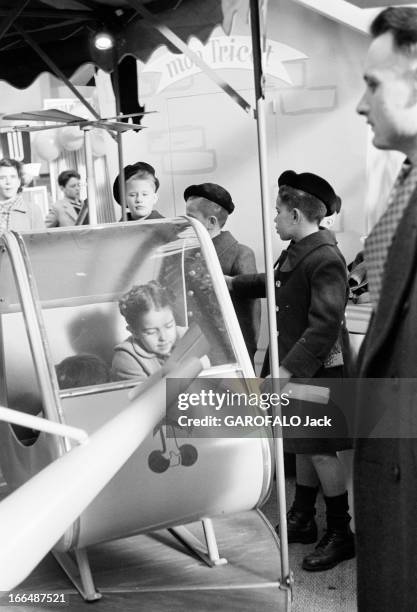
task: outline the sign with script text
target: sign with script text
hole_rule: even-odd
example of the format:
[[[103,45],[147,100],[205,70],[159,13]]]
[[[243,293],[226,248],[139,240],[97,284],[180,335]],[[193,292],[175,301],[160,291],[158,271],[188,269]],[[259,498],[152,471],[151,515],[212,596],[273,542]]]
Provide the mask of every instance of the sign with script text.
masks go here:
[[[192,39],[189,44],[189,48],[203,59],[206,64],[213,69],[244,69],[253,70],[251,38],[247,36],[238,36],[228,37],[212,37],[205,46],[198,39]],[[168,52],[154,60],[147,63],[141,73],[158,72],[161,76],[157,91],[158,93],[177,81],[194,75],[201,72],[201,68],[195,65],[192,59],[182,54],[177,54]],[[266,40],[265,65],[264,69],[266,74],[280,79],[287,83],[292,84],[291,78],[282,62],[303,59],[308,58],[305,54],[288,45],[271,40]]]

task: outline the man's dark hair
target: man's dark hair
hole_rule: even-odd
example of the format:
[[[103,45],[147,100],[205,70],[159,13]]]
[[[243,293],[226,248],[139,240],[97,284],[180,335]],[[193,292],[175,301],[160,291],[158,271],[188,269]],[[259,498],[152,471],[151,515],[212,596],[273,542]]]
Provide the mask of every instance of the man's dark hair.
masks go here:
[[[323,202],[313,195],[287,185],[282,185],[279,189],[279,197],[282,203],[290,210],[297,208],[301,211],[309,222],[317,222],[318,225],[326,215],[326,207]]]
[[[372,37],[375,38],[388,32],[391,32],[396,50],[407,53],[412,52],[417,42],[417,9],[410,7],[389,7],[381,12],[374,20],[371,25],[370,30]]]
[[[0,160],[0,167],[11,167],[16,169],[19,178],[21,182],[21,184],[18,190],[18,193],[22,191],[23,187],[22,185],[23,175],[23,164],[17,160],[9,158],[3,158],[1,159]]]
[[[58,177],[58,183],[60,187],[64,188],[70,179],[73,178],[80,180],[80,175],[77,171],[73,170],[66,170],[62,172],[61,172]]]

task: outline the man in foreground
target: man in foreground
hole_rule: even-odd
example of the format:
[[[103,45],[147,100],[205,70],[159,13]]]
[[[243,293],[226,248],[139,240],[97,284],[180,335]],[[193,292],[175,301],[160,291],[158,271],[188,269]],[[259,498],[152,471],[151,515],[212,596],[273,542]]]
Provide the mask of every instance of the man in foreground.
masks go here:
[[[403,152],[406,159],[392,190],[386,210],[367,238],[365,252],[373,314],[359,357],[358,372],[360,379],[357,410],[358,424],[355,458],[355,497],[358,567],[358,609],[362,612],[406,611],[415,609],[417,598],[417,523],[416,519],[417,499],[417,398],[409,379],[417,379],[417,60],[417,8],[389,8],[380,13],[371,26],[372,41],[366,58],[364,74],[366,89],[356,111],[366,118],[374,133],[373,144],[378,148]]]

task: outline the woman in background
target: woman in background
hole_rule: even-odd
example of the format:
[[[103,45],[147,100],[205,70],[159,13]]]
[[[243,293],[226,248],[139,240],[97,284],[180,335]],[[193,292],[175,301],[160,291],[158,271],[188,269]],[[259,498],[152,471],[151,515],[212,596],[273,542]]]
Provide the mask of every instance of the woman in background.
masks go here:
[[[14,230],[18,231],[25,230],[40,229],[44,228],[43,214],[40,208],[34,203],[30,204],[25,203],[21,194],[22,190],[23,166],[19,161],[12,159],[4,158],[0,160],[0,234],[10,230]]]

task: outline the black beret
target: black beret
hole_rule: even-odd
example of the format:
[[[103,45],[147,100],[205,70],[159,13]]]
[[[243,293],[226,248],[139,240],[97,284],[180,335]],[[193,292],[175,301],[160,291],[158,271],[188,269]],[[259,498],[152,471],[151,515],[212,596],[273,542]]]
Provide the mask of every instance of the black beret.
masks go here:
[[[315,174],[306,172],[298,174],[291,170],[287,170],[280,175],[278,182],[279,187],[286,185],[313,195],[321,201],[326,207],[326,216],[330,216],[335,212],[339,212],[341,208],[341,199],[336,194],[331,186],[326,180]]]
[[[234,211],[235,206],[228,191],[219,185],[211,183],[204,183],[199,185],[190,185],[184,192],[184,198],[186,202],[191,197],[202,197],[215,203],[222,207],[230,214]]]
[[[140,171],[144,171],[152,174],[155,180],[155,186],[157,191],[159,187],[159,181],[155,174],[155,169],[149,163],[139,161],[132,165],[129,165],[124,168],[124,174],[125,182],[130,178]],[[118,204],[120,204],[119,181],[119,174],[115,180],[113,184],[113,194],[114,198]]]

